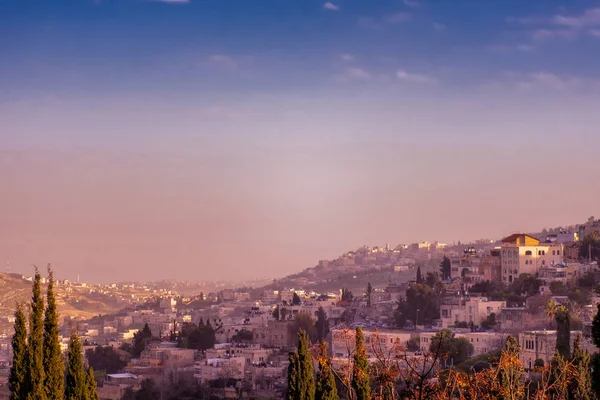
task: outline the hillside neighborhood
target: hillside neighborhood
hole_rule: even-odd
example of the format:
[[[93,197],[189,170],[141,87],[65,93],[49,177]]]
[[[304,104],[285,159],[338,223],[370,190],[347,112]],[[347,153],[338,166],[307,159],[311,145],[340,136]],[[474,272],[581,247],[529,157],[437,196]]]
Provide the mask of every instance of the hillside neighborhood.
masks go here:
[[[58,280],[56,286],[63,300],[85,291],[113,299],[113,306],[93,316],[61,313],[61,344],[63,352],[67,351],[70,334],[75,326],[81,339],[86,363],[94,369],[99,399],[106,400],[149,398],[147,393],[161,393],[167,398],[284,398],[288,386],[289,353],[297,346],[298,332],[305,331],[311,343],[325,341],[333,366],[341,371],[354,356],[356,327],[361,329],[370,363],[380,362],[381,354],[402,351],[405,356],[424,359],[441,333],[450,335],[457,350],[448,358],[437,362],[435,368],[474,366],[473,360],[486,363],[504,347],[508,336],[516,338],[520,347],[519,358],[526,371],[552,363],[558,338],[556,314],[548,313],[548,304],[568,311],[570,347],[581,333],[583,346],[590,354],[598,351],[592,339],[592,327],[600,297],[600,221],[592,217],[584,224],[535,234],[515,233],[496,241],[486,240],[466,244],[416,243],[409,245],[364,247],[348,252],[333,260],[322,260],[314,267],[261,287],[221,290],[184,296],[172,290],[126,285],[95,285]],[[6,384],[12,355],[10,333],[5,333],[1,339],[3,378]],[[12,284],[30,285],[31,278],[11,273]],[[8,385],[4,384],[2,397],[9,398]],[[15,317],[7,316],[5,322],[13,324]]]

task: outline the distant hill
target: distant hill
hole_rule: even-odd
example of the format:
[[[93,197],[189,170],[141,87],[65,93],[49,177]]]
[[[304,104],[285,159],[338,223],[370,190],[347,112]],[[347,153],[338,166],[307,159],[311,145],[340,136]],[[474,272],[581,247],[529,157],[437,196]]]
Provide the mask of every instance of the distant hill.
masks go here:
[[[70,317],[78,319],[87,319],[96,315],[113,313],[131,304],[131,294],[120,292],[116,289],[112,290],[104,288],[100,289],[96,286],[88,287],[73,285],[56,284],[56,294],[59,313],[61,320],[65,317]],[[12,334],[12,319],[17,303],[29,303],[31,298],[32,282],[17,274],[0,273],[0,334]],[[46,291],[46,285],[42,285],[42,292]]]

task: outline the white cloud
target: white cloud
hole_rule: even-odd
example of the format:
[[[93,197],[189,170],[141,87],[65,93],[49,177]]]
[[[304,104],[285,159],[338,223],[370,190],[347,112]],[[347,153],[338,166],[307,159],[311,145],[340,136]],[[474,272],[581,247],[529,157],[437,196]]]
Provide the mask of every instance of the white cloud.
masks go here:
[[[523,24],[524,25],[538,25],[539,27],[532,32],[533,39],[560,38],[574,39],[585,33],[586,28],[587,29],[600,27],[600,7],[588,9],[579,14],[568,15],[563,13],[552,16],[516,17],[507,18],[507,22]]]
[[[348,62],[352,61],[354,60],[354,56],[350,54],[344,53],[346,54],[341,54],[340,57],[343,61]]]
[[[213,63],[220,65],[227,68],[233,69],[237,68],[238,64],[232,57],[225,55],[219,54],[215,54],[208,57],[208,60]]]
[[[359,79],[369,79],[371,78],[371,74],[367,71],[361,68],[355,67],[353,68],[347,68],[345,72],[345,75],[350,78]]]
[[[442,24],[443,23],[434,22],[433,25],[434,30],[438,32],[444,31],[446,29],[446,25]]]
[[[421,7],[421,3],[417,1],[413,0],[403,0],[403,2],[406,6],[410,7],[415,8]]]
[[[435,82],[435,79],[427,75],[422,74],[418,73],[410,73],[404,70],[398,70],[396,74],[397,78],[400,80],[407,82],[419,84],[430,84]]]
[[[323,7],[328,10],[334,11],[338,11],[340,8],[339,6],[334,4],[330,2],[325,2],[327,3],[324,3]]]
[[[152,0],[152,1],[165,3],[176,4],[184,4],[189,3],[192,1],[190,0]]]
[[[516,47],[518,51],[524,52],[528,52],[534,50],[534,47],[530,45],[524,44],[520,44]]]
[[[593,29],[589,31],[589,34],[594,37],[599,38],[600,38],[600,29]]]
[[[406,22],[412,18],[412,14],[405,12],[397,12],[399,13],[392,14],[385,17],[384,19],[386,22],[394,24]]]

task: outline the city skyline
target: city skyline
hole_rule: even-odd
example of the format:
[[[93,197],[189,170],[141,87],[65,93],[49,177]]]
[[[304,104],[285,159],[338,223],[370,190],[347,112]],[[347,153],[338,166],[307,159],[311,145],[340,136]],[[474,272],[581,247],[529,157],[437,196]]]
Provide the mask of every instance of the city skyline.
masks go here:
[[[49,2],[28,0],[0,3],[0,188],[0,256],[16,268],[52,263],[60,276],[101,282],[136,278],[144,265],[145,281],[166,278],[212,279],[281,277],[361,245],[499,238],[510,233],[583,222],[595,213],[600,192],[596,175],[600,96],[600,1],[567,2],[393,1],[185,1],[98,0]]]

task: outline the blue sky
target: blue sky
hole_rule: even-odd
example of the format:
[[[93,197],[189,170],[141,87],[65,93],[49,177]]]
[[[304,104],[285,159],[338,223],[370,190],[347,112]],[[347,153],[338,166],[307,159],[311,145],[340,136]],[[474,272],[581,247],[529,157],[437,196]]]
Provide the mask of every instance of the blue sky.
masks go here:
[[[583,221],[594,212],[600,192],[596,177],[600,99],[600,1],[420,0],[192,0],[188,1],[102,0],[0,0],[0,184],[5,195],[0,198],[0,255],[16,266],[54,262],[57,272],[71,279],[88,268],[90,279],[107,279],[95,269],[127,275],[123,266],[148,265],[150,278],[165,277],[164,266],[186,264],[177,277],[280,276],[361,245],[433,240],[466,240]]]

